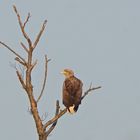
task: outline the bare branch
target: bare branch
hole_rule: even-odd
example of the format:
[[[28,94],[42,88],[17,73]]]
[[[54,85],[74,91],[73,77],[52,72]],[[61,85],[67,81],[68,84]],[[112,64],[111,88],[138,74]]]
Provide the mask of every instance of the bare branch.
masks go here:
[[[36,39],[33,45],[33,47],[34,49],[37,45],[42,34],[46,26],[47,20],[45,20],[39,33],[38,34]]]
[[[22,43],[20,43],[24,50],[28,53],[28,50],[25,45],[21,42]]]
[[[29,19],[31,16],[29,12],[28,15],[23,25],[23,27],[24,29],[26,25],[29,20]]]
[[[27,59],[22,58],[21,56],[7,45],[5,43],[1,42],[0,43],[1,44],[9,50],[16,56],[15,60],[19,62],[22,66],[26,66],[26,69],[25,76],[21,74],[21,72],[15,67],[17,76],[22,86],[25,90],[28,96],[30,105],[30,112],[32,113],[36,126],[37,131],[39,138],[39,140],[45,140],[47,139],[46,135],[46,129],[44,129],[43,124],[38,111],[37,104],[37,103],[34,97],[34,91],[32,81],[32,73],[31,73],[33,68],[34,68],[37,63],[37,61],[36,60],[33,64],[32,62],[33,58],[33,53],[34,49],[37,45],[44,30],[46,26],[47,20],[45,20],[37,36],[33,45],[32,47],[32,42],[30,38],[27,33],[26,34],[25,28],[28,22],[30,17],[30,12],[24,22],[22,22],[20,15],[15,5],[13,5],[13,8],[15,13],[17,17],[17,18],[22,34],[28,43],[28,49],[21,41],[21,45],[23,48],[27,53]],[[45,88],[46,80],[44,77],[44,84],[42,88],[42,94]],[[52,131],[53,127],[52,125],[48,131]],[[49,60],[46,59],[46,64]],[[56,123],[55,121],[53,125],[56,125]],[[47,70],[45,70],[46,72],[44,73],[47,73]],[[47,74],[44,75],[46,75],[45,77],[47,77]],[[44,139],[45,137],[46,139]]]
[[[31,70],[36,66],[37,62],[37,60],[32,64],[31,69]]]
[[[24,29],[25,26],[28,21],[29,17],[29,15],[27,18],[24,24],[25,25],[23,25],[19,14],[16,8],[16,6],[13,6],[13,8],[15,12],[18,19],[18,20],[20,27],[21,30],[24,37],[27,41],[28,43],[29,49],[27,53],[28,54],[27,63],[26,72],[25,79],[25,83],[26,87],[25,90],[27,93],[29,99],[31,111],[35,122],[39,138],[41,140],[42,136],[45,135],[44,128],[43,130],[43,125],[40,117],[39,114],[36,101],[35,100],[33,93],[33,89],[31,77],[31,72],[35,65],[36,65],[37,61],[33,64],[32,65],[33,51],[32,43],[29,37],[26,33]],[[23,85],[23,81],[21,76],[19,72],[17,72],[19,79],[22,85]],[[24,46],[22,47],[27,51]]]
[[[24,29],[24,25],[23,25],[19,14],[15,5],[13,5],[13,8],[17,16],[20,27],[23,35],[27,41],[29,45],[29,47],[32,47],[32,43],[30,39],[26,33]],[[26,23],[28,21],[25,21],[25,25]],[[27,17],[27,19],[28,19],[28,18]]]
[[[15,60],[19,62],[21,64],[25,66],[27,65],[18,57],[16,57]]]
[[[58,114],[53,118],[47,122],[44,126],[44,129],[48,127],[50,125],[55,122],[68,111],[67,110],[66,108],[62,110],[58,113],[60,114]]]
[[[58,119],[54,122],[53,122],[51,126],[46,133],[46,136],[48,136],[52,131],[55,127],[57,123]],[[59,101],[57,99],[56,104],[56,111],[55,116],[57,116],[59,112],[60,106],[59,105]]]
[[[90,94],[88,93],[90,92],[97,89],[101,88],[101,86],[96,87],[92,87],[91,84],[89,88],[85,93],[84,91],[84,95],[81,97],[81,101],[86,95]]]
[[[55,122],[67,112],[67,109],[66,108],[62,110],[50,120],[44,125],[44,129],[47,128],[47,127]],[[81,100],[83,100],[87,94],[88,95],[91,91],[101,88],[101,86],[97,86],[99,87],[92,88],[90,87],[86,92],[85,90],[83,97],[82,95]]]
[[[12,49],[10,48],[12,47],[10,47],[4,43],[0,41],[0,45],[1,44],[5,47],[15,55],[19,58],[26,64],[26,62],[24,58],[23,58],[16,52]]]
[[[37,104],[38,103],[43,94],[46,84],[47,76],[48,66],[48,62],[51,60],[47,58],[47,55],[45,55],[45,72],[44,79],[42,87],[41,92],[37,100]]]
[[[23,88],[26,90],[26,86],[23,79],[21,74],[20,74],[18,70],[16,70],[17,75],[20,82]]]
[[[24,79],[25,69],[25,67],[19,64],[19,68],[21,72],[22,78],[23,79]]]

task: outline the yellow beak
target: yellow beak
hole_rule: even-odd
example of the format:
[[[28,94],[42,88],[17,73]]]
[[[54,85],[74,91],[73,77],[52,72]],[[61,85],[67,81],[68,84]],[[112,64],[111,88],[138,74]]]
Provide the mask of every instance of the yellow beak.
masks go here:
[[[62,74],[66,74],[66,72],[64,71],[59,72]]]

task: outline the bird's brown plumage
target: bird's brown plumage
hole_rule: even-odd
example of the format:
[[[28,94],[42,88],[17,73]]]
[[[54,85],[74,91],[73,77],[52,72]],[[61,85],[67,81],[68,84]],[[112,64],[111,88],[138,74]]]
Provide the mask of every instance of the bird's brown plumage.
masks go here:
[[[82,84],[81,80],[80,80],[74,76],[74,74],[72,70],[66,69],[63,72],[63,73],[66,77],[66,78],[63,84],[63,103],[66,107],[70,113],[76,112],[78,109],[80,102],[81,104],[82,88],[83,84]],[[72,111],[71,109],[72,106]]]

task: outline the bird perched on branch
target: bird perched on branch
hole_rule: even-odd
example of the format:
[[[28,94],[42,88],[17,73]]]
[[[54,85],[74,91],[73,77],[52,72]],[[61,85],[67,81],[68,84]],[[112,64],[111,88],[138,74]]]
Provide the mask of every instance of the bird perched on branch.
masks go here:
[[[62,88],[63,92],[62,90],[63,94],[63,103],[67,109],[71,114],[75,113],[78,109],[78,108],[81,103],[82,89],[83,83],[80,81],[82,80],[80,80],[74,76],[74,72],[72,70],[68,69],[65,69],[60,73],[64,74],[65,78],[65,80],[63,84],[63,90]]]

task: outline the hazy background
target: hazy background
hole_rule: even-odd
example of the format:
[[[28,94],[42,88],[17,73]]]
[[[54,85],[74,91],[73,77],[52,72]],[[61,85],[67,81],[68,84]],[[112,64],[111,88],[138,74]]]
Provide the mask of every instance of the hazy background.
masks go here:
[[[74,70],[76,74],[84,83],[84,91],[88,88],[91,82],[96,86],[101,86],[103,87],[92,94],[86,97],[76,114],[72,116],[68,114],[64,115],[59,121],[55,129],[49,138],[49,140],[121,140],[140,140],[140,52],[140,1],[136,0],[64,0],[29,0],[1,0],[0,5],[0,40],[3,41],[9,45],[23,56],[25,56],[25,52],[21,49],[20,42],[23,41],[26,45],[26,42],[22,36],[16,17],[11,5],[15,4],[20,13],[23,21],[26,17],[28,12],[32,13],[30,21],[27,25],[26,30],[33,40],[34,40],[44,20],[48,19],[47,27],[39,44],[35,52],[35,57],[38,61],[39,64],[33,72],[33,80],[36,98],[38,97],[41,87],[43,74],[44,54],[47,54],[52,60],[49,64],[47,85],[45,93],[39,104],[39,111],[42,116],[46,112],[47,116],[46,121],[50,119],[55,114],[55,102],[58,98],[61,102],[61,89],[64,78],[59,72],[64,68],[70,68]],[[0,139],[7,140],[32,140],[38,140],[33,119],[28,110],[29,106],[27,97],[16,76],[15,70],[11,65],[15,64],[14,57],[8,50],[0,46]]]

